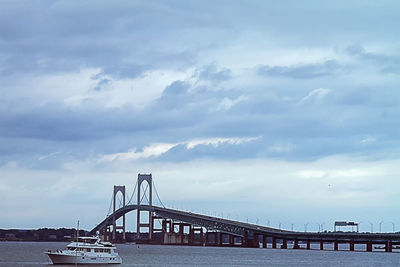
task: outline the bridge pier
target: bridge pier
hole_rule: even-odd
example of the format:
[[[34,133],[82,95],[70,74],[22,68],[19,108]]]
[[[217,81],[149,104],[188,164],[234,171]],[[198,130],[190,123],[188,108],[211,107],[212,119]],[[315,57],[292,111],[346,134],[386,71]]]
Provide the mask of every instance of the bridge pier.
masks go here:
[[[385,244],[385,252],[392,252],[392,242],[390,241],[386,241]]]
[[[352,240],[350,240],[349,250],[352,251],[354,251],[354,241]]]
[[[300,249],[300,247],[298,243],[298,241],[296,238],[294,241],[293,249]]]
[[[339,243],[336,239],[334,242],[334,250],[337,251],[338,251],[338,245]]]
[[[202,246],[203,240],[203,235],[202,228],[195,229],[191,224],[180,222],[175,222],[171,220],[164,219],[162,222],[162,239],[161,244],[170,245],[195,245],[195,232],[200,232],[200,243]],[[178,232],[175,232],[175,228],[178,228]],[[187,233],[185,233],[185,229],[187,226]]]
[[[189,237],[189,245],[193,246],[198,245],[203,245],[203,227],[197,228],[193,226],[192,226]],[[196,233],[199,237],[199,242],[196,242]]]
[[[306,249],[309,250],[311,249],[311,240],[307,239]]]
[[[322,240],[320,240],[320,250],[324,250],[324,241]]]
[[[204,239],[206,239],[205,246],[218,246],[218,232],[208,232],[207,230],[206,234],[206,238]],[[212,240],[213,242],[210,241]]]
[[[251,247],[258,248],[260,247],[260,234],[254,233],[253,234],[253,238],[251,243]]]
[[[282,241],[281,249],[287,249],[287,239],[283,238]]]
[[[263,248],[267,248],[267,236],[263,235],[262,238],[262,246]]]
[[[102,236],[103,236],[104,241],[112,241],[112,233],[111,226],[109,225],[105,227],[100,231]]]
[[[234,235],[230,234],[229,235],[229,244],[232,248],[235,244],[234,242],[235,238]]]
[[[150,241],[149,239],[149,243],[156,244],[163,244],[164,240],[164,221],[162,217],[158,216],[154,216],[153,215],[151,224],[152,226],[152,232],[151,236],[153,237]],[[154,226],[155,224],[155,220],[159,220],[162,219],[161,228],[155,228]],[[160,237],[160,240],[155,240],[156,233],[160,233],[161,234],[156,236]]]
[[[368,252],[372,252],[372,242],[370,241],[368,241],[366,245],[366,251]]]
[[[248,247],[248,240],[249,242],[248,236],[248,232],[246,229],[244,232],[244,235],[242,239],[242,246],[244,247]]]
[[[276,237],[272,237],[272,248],[276,249],[277,248],[277,244]]]

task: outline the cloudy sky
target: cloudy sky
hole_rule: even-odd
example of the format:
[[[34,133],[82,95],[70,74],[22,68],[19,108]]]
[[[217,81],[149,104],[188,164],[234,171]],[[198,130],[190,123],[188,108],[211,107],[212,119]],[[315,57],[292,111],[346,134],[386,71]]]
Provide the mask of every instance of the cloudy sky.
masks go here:
[[[89,229],[105,217],[109,208],[113,185],[126,185],[130,196],[138,173],[152,173],[160,197],[167,206],[273,226],[301,230],[308,224],[308,230],[317,230],[320,223],[330,230],[335,220],[361,220],[361,230],[369,230],[371,221],[376,231],[380,222],[384,231],[391,231],[393,221],[400,231],[399,209],[400,195],[400,91],[400,2],[395,1],[236,1],[14,1],[2,0],[0,8],[0,228],[73,227],[79,218],[83,227]],[[129,228],[133,228],[134,218],[128,220]]]

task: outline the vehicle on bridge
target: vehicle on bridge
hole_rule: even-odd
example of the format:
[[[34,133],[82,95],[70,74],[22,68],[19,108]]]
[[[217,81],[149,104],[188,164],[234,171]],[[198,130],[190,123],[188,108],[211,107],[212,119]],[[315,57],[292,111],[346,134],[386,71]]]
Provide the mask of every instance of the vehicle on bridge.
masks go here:
[[[93,237],[78,237],[76,242],[72,242],[65,248],[67,249],[61,250],[49,251],[45,252],[51,260],[53,264],[116,264],[121,264],[122,260],[116,250],[115,246],[109,242],[102,242],[98,235]]]

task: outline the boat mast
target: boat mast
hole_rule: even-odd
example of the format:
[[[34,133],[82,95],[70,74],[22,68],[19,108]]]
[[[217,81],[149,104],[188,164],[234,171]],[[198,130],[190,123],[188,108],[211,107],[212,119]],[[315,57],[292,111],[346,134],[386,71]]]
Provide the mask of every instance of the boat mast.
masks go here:
[[[77,257],[79,242],[78,244],[79,240],[79,219],[77,222],[77,226],[76,241],[76,250],[75,248],[76,253],[75,262],[75,266],[77,266],[77,262],[78,256]]]

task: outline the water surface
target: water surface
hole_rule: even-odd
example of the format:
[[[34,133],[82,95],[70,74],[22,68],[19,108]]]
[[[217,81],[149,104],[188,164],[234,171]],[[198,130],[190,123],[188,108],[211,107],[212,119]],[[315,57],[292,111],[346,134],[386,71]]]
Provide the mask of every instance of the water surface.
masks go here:
[[[240,248],[216,247],[161,246],[126,244],[116,244],[123,261],[122,266],[239,266],[400,266],[400,253],[391,253],[375,252],[371,253],[361,252],[340,251],[296,250]],[[49,249],[63,249],[68,243],[54,242],[0,242],[0,266],[4,267],[51,266],[48,258],[43,252]]]

